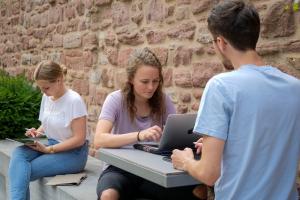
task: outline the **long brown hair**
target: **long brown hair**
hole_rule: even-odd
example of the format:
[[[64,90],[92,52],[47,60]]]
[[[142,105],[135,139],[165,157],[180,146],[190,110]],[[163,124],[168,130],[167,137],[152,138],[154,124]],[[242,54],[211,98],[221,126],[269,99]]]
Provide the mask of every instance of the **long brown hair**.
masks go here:
[[[147,48],[138,49],[134,51],[129,59],[128,63],[128,67],[126,68],[127,76],[127,80],[125,85],[122,90],[122,93],[125,101],[124,102],[127,109],[129,113],[131,121],[133,121],[136,116],[137,109],[134,104],[135,100],[134,90],[131,81],[134,77],[138,69],[143,65],[148,65],[153,67],[159,70],[159,77],[160,79],[158,87],[151,98],[148,101],[149,105],[151,109],[151,115],[156,123],[161,124],[165,110],[166,106],[165,105],[165,98],[164,94],[162,90],[163,85],[162,66],[160,62],[153,52]]]

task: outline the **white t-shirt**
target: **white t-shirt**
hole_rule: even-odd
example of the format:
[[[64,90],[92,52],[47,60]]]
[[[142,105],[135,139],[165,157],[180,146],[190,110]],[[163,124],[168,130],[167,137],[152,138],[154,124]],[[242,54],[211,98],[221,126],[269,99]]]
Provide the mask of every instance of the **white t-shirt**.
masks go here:
[[[83,116],[87,116],[86,106],[80,95],[76,92],[70,89],[69,88],[63,96],[56,100],[52,100],[50,96],[43,95],[41,105],[39,116],[39,120],[40,120],[46,136],[49,138],[54,139],[60,142],[72,137],[71,122],[72,120]]]

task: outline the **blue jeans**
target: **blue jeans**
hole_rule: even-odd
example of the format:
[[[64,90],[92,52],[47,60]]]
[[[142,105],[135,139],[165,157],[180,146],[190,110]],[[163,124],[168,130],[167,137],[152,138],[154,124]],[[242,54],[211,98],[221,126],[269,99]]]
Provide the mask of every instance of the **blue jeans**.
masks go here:
[[[26,146],[20,146],[15,149],[12,155],[9,166],[9,186],[10,196],[11,200],[29,200],[30,198],[29,185],[30,181],[33,181],[43,177],[47,177],[62,174],[77,173],[82,171],[86,165],[88,153],[88,142],[86,141],[84,145],[80,147],[70,150],[62,152],[51,154],[45,154],[34,150]],[[52,139],[48,139],[48,145],[53,145],[58,143],[57,141]]]

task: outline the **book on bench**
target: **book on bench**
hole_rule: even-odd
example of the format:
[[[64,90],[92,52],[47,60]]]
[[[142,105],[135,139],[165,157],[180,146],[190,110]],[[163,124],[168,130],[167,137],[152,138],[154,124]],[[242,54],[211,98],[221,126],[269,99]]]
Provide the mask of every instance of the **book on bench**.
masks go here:
[[[57,186],[77,185],[81,185],[80,184],[87,176],[87,174],[85,173],[80,173],[76,174],[73,174],[57,175],[54,177],[49,181],[48,181],[46,185]]]

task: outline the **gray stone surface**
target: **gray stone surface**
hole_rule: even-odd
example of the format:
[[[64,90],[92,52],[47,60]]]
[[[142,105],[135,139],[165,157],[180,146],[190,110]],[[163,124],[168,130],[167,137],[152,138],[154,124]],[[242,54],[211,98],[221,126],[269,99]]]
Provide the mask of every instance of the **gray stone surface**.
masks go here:
[[[102,148],[99,150],[97,152],[96,158],[98,158],[105,162],[120,168],[131,173],[141,177],[159,185],[167,188],[183,186],[194,185],[201,183],[195,179],[185,172],[175,169],[174,168],[171,162],[164,161],[163,156],[133,149],[129,147],[130,148],[112,149],[106,148]]]
[[[33,182],[30,184],[31,200],[84,200],[88,199],[95,200],[97,199],[96,192],[96,184],[102,168],[102,162],[94,158],[89,156],[88,161],[86,167],[84,171],[89,175],[79,186],[47,186],[45,185],[50,178],[43,178]],[[21,144],[20,143],[4,140],[0,140],[0,200],[4,200],[9,199],[8,194],[8,179],[7,175],[10,156],[14,148]]]

